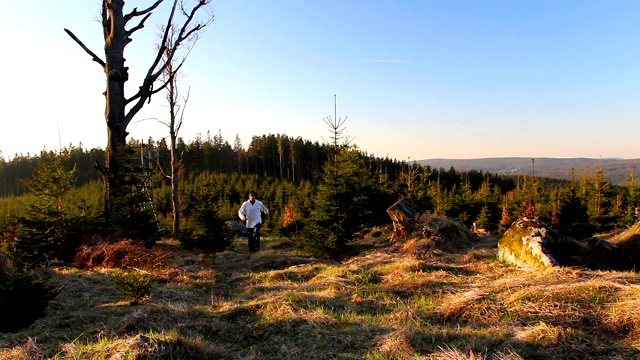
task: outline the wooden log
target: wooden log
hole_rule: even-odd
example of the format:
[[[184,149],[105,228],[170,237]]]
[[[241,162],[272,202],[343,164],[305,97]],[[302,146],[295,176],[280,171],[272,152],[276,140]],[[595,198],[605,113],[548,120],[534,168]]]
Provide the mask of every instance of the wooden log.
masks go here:
[[[414,223],[416,214],[406,202],[402,199],[400,199],[386,210],[393,222],[394,227],[394,231],[391,237],[391,240],[403,239],[407,237],[411,231]]]

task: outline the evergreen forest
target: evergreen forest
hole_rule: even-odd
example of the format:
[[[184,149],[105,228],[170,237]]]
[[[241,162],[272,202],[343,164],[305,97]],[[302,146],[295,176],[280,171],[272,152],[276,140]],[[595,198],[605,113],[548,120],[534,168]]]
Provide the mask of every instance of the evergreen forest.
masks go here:
[[[311,219],[320,212],[328,187],[342,191],[345,223],[353,224],[353,234],[364,228],[391,223],[385,209],[402,197],[417,213],[428,213],[457,220],[469,228],[473,226],[494,233],[504,232],[517,217],[527,214],[555,226],[566,236],[574,238],[609,232],[635,223],[639,196],[634,176],[630,173],[627,186],[616,186],[607,182],[603,170],[599,168],[570,181],[538,177],[534,175],[499,175],[474,170],[436,169],[394,159],[375,157],[353,146],[342,146],[338,153],[352,154],[337,161],[335,146],[277,134],[255,136],[245,149],[237,136],[232,146],[220,133],[213,136],[208,133],[189,142],[179,139],[176,150],[180,154],[181,206],[186,228],[197,233],[199,212],[208,211],[223,221],[237,220],[237,210],[251,188],[257,190],[259,198],[272,210],[265,229],[300,239]],[[52,196],[47,187],[61,189],[61,178],[49,177],[46,183],[34,188],[33,184],[56,166],[64,166],[60,171],[71,181],[56,198],[41,206],[50,207],[57,201],[64,205],[53,210],[66,219],[81,217],[95,226],[101,212],[103,187],[99,172],[94,169],[94,163],[105,157],[102,150],[71,146],[58,152],[44,150],[38,155],[17,155],[10,160],[0,159],[0,209],[2,213],[2,228],[6,230],[16,224],[16,219],[26,219],[30,210],[40,214],[45,214],[43,209],[32,209],[43,196]],[[130,139],[129,143],[132,173],[140,172],[140,158],[152,159],[147,176],[151,176],[152,192],[133,202],[132,207],[152,199],[154,209],[144,208],[155,215],[156,227],[163,229],[162,236],[170,236],[172,211],[170,178],[165,173],[170,167],[169,150],[164,138],[158,141]],[[133,189],[140,189],[141,177],[132,176]],[[342,183],[326,183],[330,177]],[[352,170],[340,172],[335,167]]]

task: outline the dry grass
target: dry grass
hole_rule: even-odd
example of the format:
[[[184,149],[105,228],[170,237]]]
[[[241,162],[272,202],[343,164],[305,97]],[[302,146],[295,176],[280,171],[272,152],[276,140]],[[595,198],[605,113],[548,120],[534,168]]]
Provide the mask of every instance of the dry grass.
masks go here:
[[[146,249],[144,245],[140,243],[136,243],[130,240],[123,240],[115,243],[102,243],[91,246],[86,245],[81,247],[75,257],[74,262],[83,268],[90,269],[101,267],[123,268],[130,267],[149,269],[165,266],[165,260],[171,254],[155,249]]]
[[[367,249],[361,254],[339,263],[307,258],[293,250],[288,241],[275,238],[264,238],[264,251],[250,255],[246,253],[244,240],[238,239],[231,250],[209,257],[182,251],[172,242],[161,243],[162,251],[173,255],[163,258],[167,265],[146,270],[156,281],[149,302],[143,305],[131,306],[120,297],[111,279],[121,270],[106,267],[84,270],[62,268],[51,270],[53,276],[64,285],[62,292],[50,305],[47,316],[17,333],[0,334],[0,359],[342,359],[472,359],[495,360],[544,359],[626,359],[640,357],[640,278],[633,272],[604,272],[565,268],[542,270],[522,270],[495,261],[496,239],[478,238],[472,247],[452,253],[422,246],[414,238],[408,246],[394,246],[382,237],[362,240]]]

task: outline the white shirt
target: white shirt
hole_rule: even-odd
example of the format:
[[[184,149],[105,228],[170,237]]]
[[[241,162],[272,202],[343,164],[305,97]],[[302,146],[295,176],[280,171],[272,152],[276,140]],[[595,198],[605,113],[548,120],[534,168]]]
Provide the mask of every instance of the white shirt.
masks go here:
[[[241,206],[238,212],[239,218],[242,220],[247,220],[246,224],[247,228],[254,228],[257,224],[261,223],[261,211],[268,215],[269,212],[262,202],[256,199],[253,205],[250,200],[245,201]]]

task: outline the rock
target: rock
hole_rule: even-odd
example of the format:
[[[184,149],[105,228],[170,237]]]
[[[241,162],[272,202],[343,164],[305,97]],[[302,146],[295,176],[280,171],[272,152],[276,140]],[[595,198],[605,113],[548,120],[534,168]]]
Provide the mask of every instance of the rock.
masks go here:
[[[227,227],[228,227],[237,233],[239,233],[243,235],[247,235],[248,232],[246,226],[236,221],[226,221],[225,223]]]
[[[549,226],[537,220],[526,218],[521,218],[513,223],[511,226],[500,239],[498,243],[498,257],[501,261],[521,267],[530,267],[545,268],[562,265],[563,260],[576,254],[579,250],[579,244],[566,239],[560,234]]]
[[[624,254],[623,248],[618,245],[601,238],[590,238],[578,241],[574,241],[566,238],[549,226],[539,221],[527,218],[521,218],[513,223],[509,229],[498,242],[498,258],[502,261],[521,267],[532,267],[543,268],[555,266],[576,266],[596,270],[631,270],[634,266]]]

